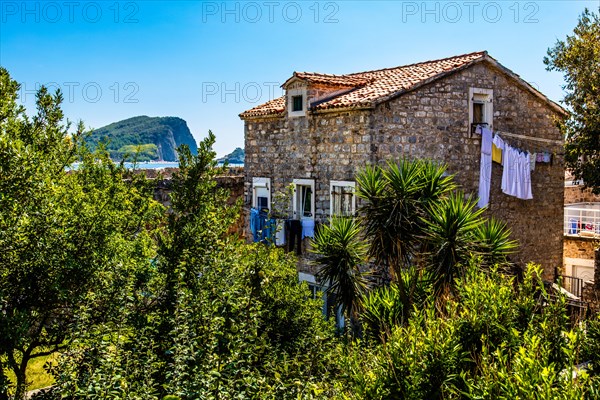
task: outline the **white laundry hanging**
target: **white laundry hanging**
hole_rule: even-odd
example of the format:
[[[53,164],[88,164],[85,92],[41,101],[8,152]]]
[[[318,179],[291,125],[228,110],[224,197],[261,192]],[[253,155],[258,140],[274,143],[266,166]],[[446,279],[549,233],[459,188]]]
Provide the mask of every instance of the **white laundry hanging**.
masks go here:
[[[477,132],[481,134],[482,138],[481,149],[480,167],[479,188],[479,194],[478,207],[482,208],[488,205],[489,201],[490,188],[491,184],[492,160],[492,131],[486,127],[478,127]]]

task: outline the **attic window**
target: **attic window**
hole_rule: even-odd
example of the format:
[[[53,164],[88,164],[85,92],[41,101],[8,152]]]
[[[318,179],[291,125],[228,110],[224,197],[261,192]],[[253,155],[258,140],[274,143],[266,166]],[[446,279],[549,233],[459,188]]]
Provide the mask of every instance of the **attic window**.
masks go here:
[[[292,111],[295,112],[299,112],[303,111],[303,96],[301,95],[294,95],[296,96],[292,96]]]
[[[306,87],[300,87],[298,88],[293,88],[287,89],[287,108],[289,117],[300,117],[305,116],[308,108],[307,97],[307,91]]]
[[[493,89],[469,88],[469,121],[472,132],[477,125],[483,124],[487,125],[491,130],[493,123]]]

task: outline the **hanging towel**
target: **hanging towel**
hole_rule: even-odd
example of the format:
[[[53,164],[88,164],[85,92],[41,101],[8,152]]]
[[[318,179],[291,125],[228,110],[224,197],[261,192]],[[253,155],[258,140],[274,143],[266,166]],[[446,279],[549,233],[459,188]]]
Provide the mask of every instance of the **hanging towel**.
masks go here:
[[[502,164],[502,150],[499,148],[494,144],[493,143],[492,150],[492,161],[498,163],[498,164]]]
[[[503,153],[503,171],[501,185],[502,192],[506,194],[511,196],[515,196],[514,180],[516,180],[516,175],[515,171],[517,167],[517,151],[513,148],[510,145],[506,144]]]
[[[493,161],[503,164],[503,151],[505,148],[505,143],[499,134],[496,134],[493,139],[492,156]]]
[[[522,155],[523,159],[522,181],[521,184],[522,189],[520,198],[526,200],[533,199],[532,193],[531,182],[531,154],[528,152]]]
[[[250,229],[252,233],[254,242],[258,242],[260,239],[259,235],[260,227],[260,223],[259,212],[256,208],[251,208],[250,217]]]
[[[530,153],[530,171],[534,171],[535,170],[535,166],[537,157],[537,154],[535,153]]]
[[[486,127],[477,130],[481,133],[482,138],[481,149],[480,167],[479,190],[479,197],[478,206],[482,208],[488,205],[489,201],[490,186],[491,182],[492,162],[492,131]]]
[[[276,224],[275,243],[276,246],[282,246],[286,244],[286,236],[285,221],[283,220],[277,220]]]
[[[301,253],[302,226],[300,220],[287,220],[286,222],[288,237],[287,243],[288,245],[287,247],[290,252],[295,250],[297,255],[300,255]]]
[[[537,153],[536,154],[536,162],[538,163],[542,163],[544,158],[543,152],[539,152]]]
[[[306,237],[314,238],[314,234],[315,222],[313,219],[303,219],[302,222],[302,240]]]
[[[551,161],[551,153],[549,152],[544,152],[543,155],[543,162],[546,163],[550,163]]]
[[[505,145],[505,149],[503,153],[504,159],[504,164],[502,182],[501,186],[503,193],[525,200],[532,199],[530,161],[530,153],[523,153],[509,145]]]

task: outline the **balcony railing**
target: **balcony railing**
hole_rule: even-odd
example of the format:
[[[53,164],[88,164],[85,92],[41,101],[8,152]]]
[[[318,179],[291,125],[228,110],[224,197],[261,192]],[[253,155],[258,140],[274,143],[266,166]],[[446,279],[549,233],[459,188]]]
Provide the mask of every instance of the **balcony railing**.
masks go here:
[[[583,286],[584,284],[583,279],[571,276],[561,275],[558,278],[558,284],[575,296],[581,299],[583,291]]]
[[[576,204],[564,207],[564,236],[570,236],[583,237],[600,238],[600,203],[584,203],[580,204]]]

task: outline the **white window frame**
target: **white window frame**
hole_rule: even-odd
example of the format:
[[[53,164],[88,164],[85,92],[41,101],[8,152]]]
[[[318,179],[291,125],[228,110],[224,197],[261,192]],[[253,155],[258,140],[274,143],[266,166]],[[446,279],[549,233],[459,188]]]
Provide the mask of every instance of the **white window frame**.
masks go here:
[[[258,208],[257,199],[258,198],[257,193],[257,188],[264,188],[268,191],[267,202],[269,211],[271,208],[271,182],[270,178],[262,177],[252,177],[252,207]]]
[[[483,114],[484,122],[488,124],[487,126],[489,129],[493,129],[493,89],[475,88],[471,87],[469,90],[469,100],[468,104],[469,110],[469,130],[474,122],[473,104],[479,102],[483,104]]]
[[[340,214],[334,214],[334,197],[333,195],[334,187],[353,187],[352,193],[353,192],[352,198],[351,211],[351,215],[354,215],[356,211],[356,183],[353,181],[341,181],[332,180],[330,183],[330,216],[338,215]]]
[[[293,212],[294,218],[301,220],[304,219],[315,219],[315,179],[294,179],[293,182],[294,191],[292,200],[293,204]],[[299,207],[298,201],[298,193],[297,186],[311,186],[311,217],[305,217],[300,215],[298,207]]]
[[[298,117],[305,116],[308,105],[307,92],[307,88],[298,88],[294,89],[287,89],[287,101],[288,117]],[[298,111],[293,111],[293,96],[302,96],[303,106],[302,110]]]

